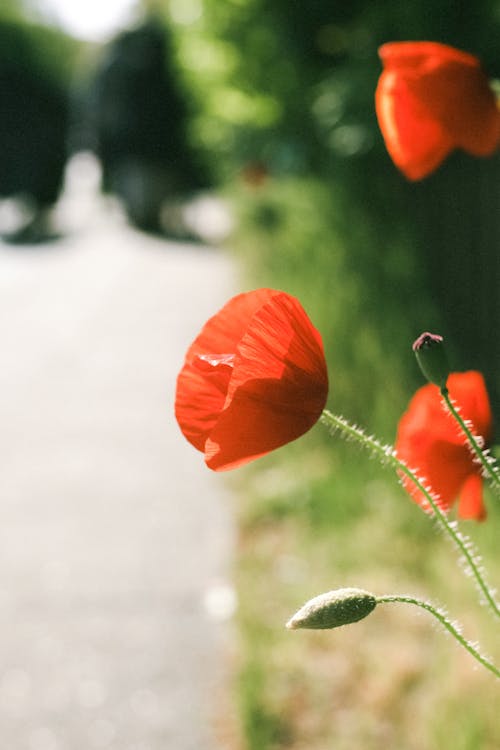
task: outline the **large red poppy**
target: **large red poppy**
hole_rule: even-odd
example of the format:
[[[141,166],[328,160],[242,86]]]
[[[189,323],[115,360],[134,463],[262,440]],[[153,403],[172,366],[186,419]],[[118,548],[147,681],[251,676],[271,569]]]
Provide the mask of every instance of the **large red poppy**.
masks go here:
[[[176,418],[185,437],[199,450],[204,452],[207,465],[215,471],[234,468],[265,454],[297,438],[311,428],[319,418],[326,402],[328,387],[327,370],[321,338],[298,301],[286,293],[269,289],[259,289],[233,297],[218,313],[207,322],[188,350],[184,365],[178,377],[175,406]]]
[[[396,165],[410,180],[419,180],[434,171],[453,149],[460,148],[475,156],[488,156],[496,150],[500,139],[500,114],[495,97],[478,59],[470,54],[440,43],[423,41],[386,43],[378,50],[384,67],[376,90],[375,101],[378,120],[389,154]]]
[[[480,467],[474,460],[463,433],[443,404],[438,386],[429,383],[417,391],[399,423],[395,448],[397,455],[425,481],[439,497],[443,509],[448,510],[458,498],[458,517],[480,520],[486,516],[482,495],[482,481]],[[492,417],[488,395],[483,377],[477,370],[461,373],[453,373],[448,376],[447,385],[451,397],[458,406],[462,417],[469,421],[475,434],[481,436],[487,445],[492,436]],[[404,487],[414,499],[426,509],[428,509],[424,496],[406,476],[403,480]]]

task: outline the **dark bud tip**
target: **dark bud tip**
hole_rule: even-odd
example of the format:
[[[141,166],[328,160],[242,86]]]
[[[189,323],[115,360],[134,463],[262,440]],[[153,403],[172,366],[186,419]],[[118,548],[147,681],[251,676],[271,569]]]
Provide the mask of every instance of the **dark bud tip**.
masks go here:
[[[413,342],[412,348],[414,352],[420,351],[423,349],[428,349],[434,346],[439,345],[444,343],[444,339],[441,335],[437,334],[433,334],[428,332],[424,332]]]
[[[414,352],[419,366],[425,378],[442,389],[446,388],[446,383],[449,373],[449,367],[444,346],[444,340],[441,335],[424,332],[415,341],[412,346]]]

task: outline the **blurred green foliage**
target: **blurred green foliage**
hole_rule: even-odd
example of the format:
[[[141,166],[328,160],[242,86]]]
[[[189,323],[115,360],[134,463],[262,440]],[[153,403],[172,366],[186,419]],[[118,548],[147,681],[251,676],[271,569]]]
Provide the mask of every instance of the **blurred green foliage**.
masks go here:
[[[373,110],[373,94],[379,72],[377,49],[383,42],[400,39],[434,39],[479,53],[493,76],[500,73],[497,39],[500,25],[498,3],[490,0],[468,5],[458,5],[450,0],[404,4],[391,0],[376,3],[360,0],[349,3],[326,3],[322,0],[305,3],[294,0],[231,0],[221,3],[216,0],[170,0],[169,19],[175,25],[180,41],[180,59],[203,105],[198,127],[205,144],[215,153],[226,156],[225,168],[255,158],[262,159],[278,172],[318,171],[330,178],[346,159],[362,158],[372,151],[385,156]]]
[[[456,153],[430,178],[412,185],[397,171],[386,152],[374,113],[374,94],[381,67],[376,50],[383,42],[405,40],[436,40],[478,54],[491,78],[500,77],[500,4],[495,0],[465,4],[444,0],[331,3],[293,0],[170,0],[168,17],[175,27],[180,65],[198,103],[192,136],[205,148],[240,219],[232,242],[244,264],[246,285],[279,287],[299,297],[324,339],[331,378],[330,407],[393,442],[398,418],[415,388],[423,383],[409,345],[425,329],[445,334],[453,370],[475,367],[485,372],[496,410],[500,405],[500,339],[491,332],[500,317],[500,264],[499,158],[480,160]],[[474,636],[484,622],[472,586],[468,589],[451,550],[432,532],[430,522],[382,470],[349,445],[326,439],[319,427],[296,443],[259,462],[258,470],[244,472],[238,572],[241,595],[240,624],[245,644],[239,692],[247,747],[257,750],[403,747],[407,750],[439,750],[444,747],[495,749],[500,742],[497,712],[488,698],[492,685],[427,622],[404,612],[387,611],[334,637],[309,635],[297,639],[279,629],[296,608],[312,595],[343,585],[416,591],[445,603]],[[490,522],[471,531],[483,550],[495,581],[500,571],[495,563],[497,511],[489,498]],[[494,623],[485,623],[482,633],[495,645]]]
[[[299,2],[295,0],[229,0],[221,4],[218,0],[170,0],[168,18],[175,28],[180,65],[199,105],[192,124],[194,139],[207,151],[215,172],[226,182],[245,173],[246,166],[260,164],[275,181],[266,191],[270,212],[277,201],[281,206],[281,223],[293,225],[294,199],[284,206],[289,190],[280,180],[306,177],[297,193],[307,193],[313,205],[315,192],[309,188],[316,180],[332,198],[310,212],[306,223],[316,223],[333,255],[342,251],[357,289],[352,300],[375,333],[357,345],[377,348],[384,355],[388,383],[405,375],[393,368],[387,345],[388,332],[404,314],[406,334],[409,338],[434,325],[446,336],[457,370],[475,366],[485,372],[496,409],[500,406],[500,343],[490,337],[490,321],[500,319],[498,252],[500,229],[497,190],[500,174],[499,159],[480,160],[456,153],[430,179],[411,185],[399,174],[387,155],[375,117],[373,97],[380,70],[377,47],[390,40],[431,39],[451,44],[479,55],[490,77],[500,77],[500,13],[498,1],[488,0],[466,5],[446,0],[405,3],[389,0],[376,3],[360,0],[351,3]],[[263,238],[263,227],[247,211],[247,253],[254,227],[267,250],[254,250],[262,260],[266,252],[289,254],[278,246],[282,235],[270,232]],[[260,270],[252,259],[255,283],[289,284],[291,273],[267,277],[267,265]],[[338,260],[323,253],[323,266],[316,266],[319,285],[323,276],[333,279]],[[314,312],[322,293],[318,290],[311,311],[322,331],[326,319]],[[332,210],[336,217],[336,230],[329,235]],[[313,250],[303,245],[304,259]],[[296,244],[308,242],[302,234]]]
[[[51,84],[66,88],[72,80],[81,46],[76,40],[60,30],[33,20],[34,14],[26,14],[25,8],[31,5],[7,1],[0,9],[0,21],[2,32],[2,44],[0,52],[0,62],[4,71],[7,65],[14,70],[37,75],[40,80],[48,80]]]

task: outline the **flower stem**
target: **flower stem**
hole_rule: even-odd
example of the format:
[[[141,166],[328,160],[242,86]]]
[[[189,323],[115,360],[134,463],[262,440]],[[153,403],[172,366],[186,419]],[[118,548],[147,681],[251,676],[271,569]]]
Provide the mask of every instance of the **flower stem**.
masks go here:
[[[441,388],[441,395],[448,410],[458,424],[465,435],[469,444],[470,448],[475,455],[482,466],[485,476],[489,477],[497,491],[500,490],[500,471],[496,462],[490,455],[483,450],[478,440],[454,404],[450,396],[447,387]]]
[[[439,499],[424,484],[414,471],[398,458],[393,447],[389,445],[382,445],[376,438],[367,435],[358,427],[352,425],[342,417],[336,415],[325,409],[322,414],[320,420],[333,431],[338,430],[349,439],[354,440],[373,452],[382,462],[388,464],[398,473],[406,476],[424,496],[432,510],[436,519],[463,556],[479,589],[483,595],[487,604],[496,616],[500,617],[500,608],[495,599],[492,591],[482,575],[472,543],[467,537],[457,530],[456,526],[449,521],[439,504]]]
[[[477,650],[467,639],[463,637],[457,628],[442,611],[436,608],[428,602],[410,596],[400,595],[389,595],[387,596],[377,597],[377,603],[394,602],[408,603],[419,607],[427,611],[435,617],[448,631],[455,639],[462,646],[479,662],[498,678],[500,678],[500,670]]]

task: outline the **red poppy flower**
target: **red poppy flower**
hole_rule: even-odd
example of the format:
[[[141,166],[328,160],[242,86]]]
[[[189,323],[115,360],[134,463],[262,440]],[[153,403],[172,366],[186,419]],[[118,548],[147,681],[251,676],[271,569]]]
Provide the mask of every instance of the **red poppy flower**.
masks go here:
[[[387,149],[396,166],[411,180],[419,180],[435,170],[453,149],[460,148],[475,156],[487,156],[494,152],[500,141],[500,114],[495,97],[478,59],[472,55],[449,46],[434,42],[397,42],[385,44],[378,50],[384,69],[380,77],[375,96],[376,112]]]
[[[458,497],[458,517],[483,520],[486,515],[482,497],[482,481],[480,468],[474,460],[463,434],[456,422],[443,405],[438,385],[428,384],[418,390],[410,402],[409,406],[399,423],[395,449],[398,456],[424,480],[439,497],[444,510],[449,509]],[[449,375],[447,383],[450,395],[458,406],[462,417],[469,420],[475,434],[481,436],[487,445],[492,435],[492,417],[488,395],[483,377],[477,370],[461,373],[453,373]],[[403,486],[418,503],[428,510],[427,504],[422,493],[418,491],[410,480],[404,477]]]
[[[259,289],[233,297],[218,313],[207,322],[188,350],[184,365],[178,377],[175,406],[176,418],[185,437],[199,450],[204,452],[207,465],[215,471],[234,468],[265,454],[297,438],[311,428],[318,419],[325,405],[328,388],[328,377],[321,338],[298,301],[286,293],[269,289]]]

